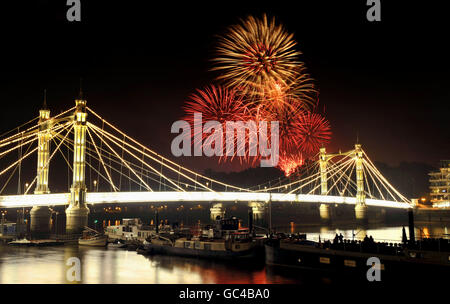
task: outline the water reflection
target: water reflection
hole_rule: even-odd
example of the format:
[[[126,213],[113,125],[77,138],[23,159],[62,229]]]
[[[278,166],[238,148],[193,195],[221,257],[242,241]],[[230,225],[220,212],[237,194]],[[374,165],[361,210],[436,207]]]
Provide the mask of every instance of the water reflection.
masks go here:
[[[145,257],[134,252],[121,249],[114,249],[71,246],[51,247],[17,247],[5,245],[0,245],[0,283],[73,283],[67,280],[66,273],[71,266],[66,265],[67,258],[76,257],[81,260],[81,281],[76,283],[102,283],[106,284],[125,283],[187,283],[191,284],[202,283],[231,283],[242,284],[287,283],[304,284],[314,282],[326,284],[332,282],[326,275],[316,276],[310,273],[302,272],[296,272],[293,276],[262,265],[234,264],[222,262],[165,256],[155,256]],[[293,223],[289,223],[285,232],[293,231],[307,233],[309,239],[333,239],[336,233],[342,233],[345,238],[363,239],[367,235],[371,235],[377,240],[401,242],[402,227],[371,227],[364,229],[339,228],[331,227],[299,227]],[[422,237],[448,234],[448,226],[421,226],[416,228],[416,237]]]

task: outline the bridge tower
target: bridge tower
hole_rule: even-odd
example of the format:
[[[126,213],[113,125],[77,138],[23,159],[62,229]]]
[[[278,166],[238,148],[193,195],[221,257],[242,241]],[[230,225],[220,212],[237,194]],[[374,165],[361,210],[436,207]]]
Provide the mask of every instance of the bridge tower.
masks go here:
[[[357,187],[356,200],[355,213],[356,219],[365,222],[367,221],[367,206],[365,202],[364,182],[363,161],[363,152],[360,144],[355,144],[355,154],[356,160],[355,158],[356,168],[356,181]]]
[[[74,148],[73,171],[73,182],[71,187],[71,191],[69,207],[66,210],[66,233],[73,234],[81,233],[83,229],[87,224],[89,210],[86,205],[86,195],[85,172],[85,160],[86,138],[86,120],[87,116],[86,109],[86,100],[84,99],[80,90],[80,95],[78,99],[75,100],[76,108],[74,115]]]
[[[37,174],[35,194],[46,194],[50,193],[48,182],[49,170],[49,163],[50,147],[51,133],[49,129],[50,112],[47,108],[46,103],[46,97],[44,92],[44,104],[42,108],[39,112],[39,119],[38,124],[39,126],[38,141]],[[30,227],[33,237],[44,237],[50,233],[50,224],[51,212],[48,206],[34,206],[30,212],[30,218],[31,222]]]
[[[327,171],[327,161],[328,161],[325,147],[321,147],[323,148],[320,148],[319,163],[320,170],[321,186],[321,195],[327,195],[328,190]],[[319,208],[319,210],[320,216],[322,220],[327,222],[331,220],[330,205],[328,204],[321,204]]]
[[[213,221],[215,221],[218,215],[220,218],[224,218],[225,213],[225,209],[223,208],[223,204],[221,203],[214,203],[210,209],[210,219]]]

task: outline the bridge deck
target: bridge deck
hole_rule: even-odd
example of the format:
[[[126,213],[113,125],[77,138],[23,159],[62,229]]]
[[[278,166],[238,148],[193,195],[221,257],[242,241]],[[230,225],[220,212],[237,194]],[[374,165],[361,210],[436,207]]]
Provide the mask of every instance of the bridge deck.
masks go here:
[[[311,195],[303,194],[266,193],[258,192],[93,192],[87,193],[86,200],[87,204],[107,204],[144,203],[199,202],[267,202],[271,200],[272,202],[319,203],[356,205],[356,197]],[[70,198],[70,193],[59,193],[57,194],[38,194],[20,195],[0,196],[0,208],[11,208],[41,206],[47,206],[68,205]],[[366,204],[370,206],[394,208],[406,209],[411,207],[409,203],[371,199],[366,199]]]

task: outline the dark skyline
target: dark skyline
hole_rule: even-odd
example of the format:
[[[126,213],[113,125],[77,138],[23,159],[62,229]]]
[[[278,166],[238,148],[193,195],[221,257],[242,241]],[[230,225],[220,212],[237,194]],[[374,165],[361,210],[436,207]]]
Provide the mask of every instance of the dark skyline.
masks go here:
[[[320,90],[320,105],[331,124],[333,135],[328,151],[351,150],[357,137],[371,159],[394,165],[402,161],[421,162],[437,166],[439,159],[450,158],[448,68],[448,49],[445,31],[448,27],[443,8],[426,4],[418,6],[402,0],[395,4],[382,1],[382,22],[369,23],[366,19],[366,1],[301,1],[253,2],[187,3],[182,5],[170,1],[163,6],[145,5],[139,3],[100,1],[94,3],[82,0],[82,21],[70,23],[66,20],[66,1],[36,1],[3,9],[1,88],[3,109],[0,134],[7,131],[36,116],[42,103],[43,90],[47,88],[47,101],[53,115],[72,106],[79,89],[79,78],[83,77],[83,89],[90,107],[133,137],[154,150],[188,167],[202,171],[208,167],[219,171],[240,170],[239,163],[218,165],[216,159],[203,157],[175,158],[170,154],[171,124],[183,116],[182,106],[189,94],[213,82],[216,74],[209,71],[217,37],[229,26],[250,15],[259,16],[263,13],[273,16],[295,35],[303,60]]]

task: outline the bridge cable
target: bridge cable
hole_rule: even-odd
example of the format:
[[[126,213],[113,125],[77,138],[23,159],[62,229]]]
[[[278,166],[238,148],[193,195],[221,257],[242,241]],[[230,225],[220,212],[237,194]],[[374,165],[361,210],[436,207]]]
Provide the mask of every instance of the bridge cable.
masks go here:
[[[132,171],[135,176],[146,186],[147,190],[152,191],[153,191],[150,186],[147,185],[139,176],[126,162],[124,162],[123,158],[120,158],[117,152],[105,141],[104,143],[113,153],[117,157],[125,164],[128,169]],[[97,135],[98,137],[98,135],[94,129],[93,132]],[[88,129],[89,131],[89,128]],[[120,189],[119,190],[120,192]]]
[[[98,150],[97,146],[94,141],[88,126],[88,128],[86,129],[89,136],[93,144],[98,156],[99,156],[101,164],[102,164],[105,171],[108,177],[110,184],[113,188],[114,192],[116,192],[116,188],[112,180],[111,176],[106,167],[100,152]],[[103,142],[102,140],[101,142]]]
[[[96,172],[100,172],[100,162],[98,162],[98,171]],[[100,150],[102,150],[102,147],[103,143],[101,139],[100,146]],[[104,128],[104,120],[102,120],[102,131]],[[97,187],[96,191],[98,192],[99,185],[99,181],[97,184]],[[98,177],[97,178],[98,180]]]
[[[0,191],[0,194],[3,193],[4,190],[7,186],[17,170],[18,168],[20,173],[20,164],[16,166],[14,170],[10,175],[8,179]],[[19,180],[18,184],[19,184],[18,188],[18,192],[19,196],[21,193],[19,192],[21,192],[19,187],[21,186],[20,182],[20,178],[19,176]],[[32,141],[28,146],[25,152],[26,153],[28,152],[32,145]]]
[[[132,138],[128,136],[117,128],[105,120],[91,109],[88,106],[87,109],[95,116],[100,119],[105,121],[105,123],[117,132],[121,134],[126,136],[130,141],[143,148],[149,152],[159,157],[164,158],[165,161],[171,164],[173,164],[178,166],[179,165],[174,162],[168,159],[149,149]],[[183,170],[194,175],[195,174],[197,174],[202,177],[206,179],[208,178],[195,172],[184,167],[182,167]],[[234,189],[248,191],[248,189],[244,189],[236,186],[228,185],[228,186],[233,188]],[[151,158],[156,161],[159,162],[159,160],[157,159],[152,158],[151,156],[147,155],[147,157]],[[225,184],[216,180],[215,181],[215,182],[220,184],[225,185]],[[173,168],[167,165],[165,166],[168,167],[172,170],[173,170]],[[212,190],[210,189],[206,189],[210,191]],[[201,182],[200,185],[202,185]]]
[[[96,160],[100,162],[99,158],[95,157],[96,156],[92,154],[88,152],[91,151],[96,154],[96,151],[92,149],[88,149],[87,154],[94,158]],[[110,171],[114,170],[115,172],[120,174],[120,171],[112,166],[108,165],[110,164],[105,163],[106,166],[111,169]],[[119,161],[117,161],[112,158],[107,156],[107,160],[118,164],[122,163]],[[158,182],[159,181],[155,179],[146,175],[145,176],[146,178],[156,182]],[[159,177],[159,174],[156,174],[150,171],[144,169],[145,172],[152,174]],[[134,167],[138,168],[137,165],[124,160],[126,162],[131,166],[136,166]],[[130,180],[134,182],[138,185],[142,185],[142,183],[137,182],[133,179]],[[73,140],[68,139],[67,141],[68,141],[73,144]],[[112,153],[105,151],[106,154],[112,155]],[[123,177],[128,177],[129,176],[125,176],[122,172]],[[170,188],[175,190],[175,188],[169,186]],[[94,170],[95,172],[99,172],[100,171]],[[108,179],[106,181],[109,183]],[[184,183],[187,187],[188,185]]]
[[[109,139],[110,141],[116,145],[118,145],[117,141],[116,143],[117,138],[105,131],[104,130],[105,136],[104,137]],[[163,174],[162,177],[167,180],[172,184],[177,187],[182,191],[185,192],[185,190],[180,187],[179,187],[170,179]],[[139,157],[138,157],[133,153],[128,150],[129,149],[124,148],[125,151],[133,157],[139,161]],[[94,133],[98,132],[98,127],[89,123],[88,123],[94,132]],[[157,170],[145,162],[144,165],[148,167],[150,169],[159,174]],[[136,150],[136,148],[126,143],[126,145]],[[172,170],[174,170],[173,168],[167,165],[164,165],[167,167]],[[153,158],[153,157],[146,154],[147,157]],[[189,177],[182,174],[184,176],[189,179]],[[162,162],[158,161],[156,161],[160,163]]]
[[[120,175],[119,180],[119,192],[121,188],[122,175]],[[123,150],[124,146],[123,145],[125,144],[122,144],[121,158],[123,159],[123,155],[124,151]],[[122,174],[122,169],[123,167],[121,162],[121,164],[120,171]],[[125,135],[123,138],[123,143],[125,140]]]
[[[101,172],[96,169],[95,169],[93,165],[89,163],[85,163],[93,170],[97,173],[99,177],[103,178],[108,184],[109,182],[108,178],[104,176]],[[88,152],[86,153],[95,159],[95,160],[100,161],[99,158],[96,157],[92,154]],[[131,178],[130,179],[131,181],[138,185],[142,185],[142,183],[140,183],[137,181]],[[111,167],[111,170],[114,170],[115,172],[120,174],[120,172],[119,170],[114,168],[115,167]],[[67,146],[66,147],[70,148],[69,144],[63,143]],[[128,177],[126,176],[124,175],[124,177]],[[108,166],[108,164],[105,165]],[[123,173],[122,174],[123,176]]]

